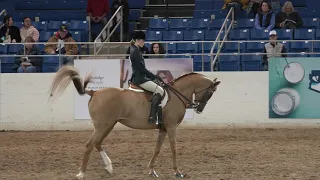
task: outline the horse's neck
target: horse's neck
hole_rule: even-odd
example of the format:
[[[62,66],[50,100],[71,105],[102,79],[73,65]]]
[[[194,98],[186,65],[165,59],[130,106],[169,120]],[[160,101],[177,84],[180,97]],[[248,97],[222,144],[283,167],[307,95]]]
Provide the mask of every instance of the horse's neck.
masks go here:
[[[180,80],[182,81],[177,81],[174,85],[173,87],[178,91],[184,96],[190,100],[192,101],[192,97],[194,90],[193,81],[192,81]],[[185,103],[187,102],[186,100],[182,98]]]

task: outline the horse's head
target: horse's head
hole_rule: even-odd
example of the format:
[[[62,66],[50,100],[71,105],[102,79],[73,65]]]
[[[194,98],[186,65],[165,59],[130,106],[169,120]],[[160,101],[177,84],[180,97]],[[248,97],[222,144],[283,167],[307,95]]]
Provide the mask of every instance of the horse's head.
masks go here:
[[[198,114],[202,113],[208,101],[212,96],[215,91],[217,90],[217,86],[221,83],[221,81],[217,81],[217,77],[213,80],[211,80],[205,76],[202,76],[200,80],[198,81],[197,82],[197,86],[194,91],[195,97],[194,101],[197,105],[195,109]]]

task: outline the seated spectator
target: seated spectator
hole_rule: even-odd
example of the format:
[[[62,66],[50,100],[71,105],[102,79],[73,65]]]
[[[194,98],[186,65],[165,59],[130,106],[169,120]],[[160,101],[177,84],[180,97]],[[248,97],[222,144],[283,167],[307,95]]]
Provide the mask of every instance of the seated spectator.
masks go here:
[[[270,3],[267,1],[265,0],[261,3],[259,11],[256,15],[255,20],[255,28],[258,29],[265,29],[269,31],[272,31],[270,30],[274,29],[275,23],[275,16],[274,11],[273,13]]]
[[[286,47],[281,43],[277,42],[277,37],[278,39],[277,33],[275,30],[271,30],[273,31],[270,31],[269,36],[270,42],[266,44],[265,44],[263,53],[268,53],[265,55],[263,55],[263,70],[266,71],[268,70],[268,64],[269,58],[276,57],[287,57],[287,55],[285,54],[280,54],[283,53],[287,53]]]
[[[14,24],[12,16],[6,15],[3,20],[4,25],[0,30],[0,38],[1,36],[0,42],[9,43],[20,43],[21,41],[20,31],[19,28],[13,25]]]
[[[224,0],[224,4],[222,8],[223,9],[231,9],[229,8],[234,7],[234,23],[236,26],[236,22],[237,18],[241,12],[241,9],[246,9],[248,6],[249,0]]]
[[[157,54],[159,55],[151,56],[151,58],[164,58],[165,54],[164,56],[165,52],[164,49],[162,45],[163,44],[158,43],[154,43],[151,45],[151,49],[150,54]]]
[[[247,10],[247,14],[248,14],[252,13],[254,18],[258,12],[259,7],[263,0],[250,0],[250,1],[246,10]]]
[[[107,0],[88,0],[86,9],[88,14],[89,17],[90,15],[91,23],[104,25],[103,26],[104,28],[108,21],[109,7],[109,1]],[[107,32],[105,31],[102,35],[102,40],[100,41],[103,41],[106,37]]]
[[[77,42],[72,38],[72,34],[69,32],[68,31],[67,25],[63,24],[60,27],[59,31],[49,39],[47,45],[46,43],[44,51],[48,54],[59,54],[59,49],[60,51],[60,53],[66,55],[77,55],[79,50],[78,47],[79,46],[75,43],[71,44],[64,44],[64,42],[70,43],[75,42]],[[63,59],[63,63],[64,65],[69,64],[73,64],[75,57],[76,56],[64,56]],[[51,42],[60,43],[61,43],[61,50],[60,47],[58,44],[51,44]]]
[[[22,57],[17,57],[15,61],[15,64],[13,68],[16,72],[21,73],[28,73],[41,72],[42,66],[42,57],[28,57],[28,55],[41,55],[40,49],[35,45],[34,44],[25,44],[25,46],[20,49],[17,54],[20,55],[26,55]],[[30,36],[25,39],[25,42],[28,43],[33,43],[36,41]]]
[[[29,36],[33,37],[34,41],[37,42],[38,42],[39,38],[39,32],[33,25],[32,27],[31,20],[29,17],[25,17],[23,21],[23,26],[20,30],[21,42],[25,42],[26,37],[30,37]]]
[[[294,29],[299,28],[303,26],[303,22],[298,12],[295,12],[294,8],[291,2],[290,1],[286,1],[282,8],[282,12],[279,12],[276,17],[276,28],[289,29]]]

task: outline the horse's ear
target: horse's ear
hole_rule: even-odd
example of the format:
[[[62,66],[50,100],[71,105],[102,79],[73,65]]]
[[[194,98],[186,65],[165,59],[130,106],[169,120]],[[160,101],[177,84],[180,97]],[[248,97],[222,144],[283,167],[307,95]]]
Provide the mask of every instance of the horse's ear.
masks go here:
[[[217,81],[214,83],[214,87],[218,86],[221,82],[222,81]]]
[[[215,82],[216,82],[217,78],[216,78],[212,81]]]

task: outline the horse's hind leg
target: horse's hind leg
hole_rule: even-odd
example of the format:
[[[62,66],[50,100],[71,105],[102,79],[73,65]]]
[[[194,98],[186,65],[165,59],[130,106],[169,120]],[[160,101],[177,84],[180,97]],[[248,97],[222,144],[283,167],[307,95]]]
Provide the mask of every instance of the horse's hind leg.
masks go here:
[[[158,176],[155,171],[154,168],[154,166],[156,159],[160,152],[160,150],[167,134],[166,130],[162,129],[159,129],[158,138],[157,138],[155,150],[151,160],[149,163],[149,167],[150,171],[149,175],[153,176],[154,177],[158,177]]]
[[[112,174],[113,170],[112,163],[110,159],[106,153],[103,149],[101,145],[103,140],[104,140],[105,137],[111,132],[114,127],[116,123],[114,125],[107,129],[103,136],[97,145],[95,146],[97,150],[100,154],[102,158],[105,165],[105,168],[110,175]]]
[[[86,149],[84,154],[79,174],[78,174],[75,176],[79,179],[83,179],[84,177],[85,172],[87,168],[87,164],[89,159],[90,154],[95,146],[99,145],[99,143],[101,148],[101,143],[105,136],[113,129],[114,125],[113,123],[113,126],[108,127],[104,126],[95,126],[94,132],[93,133],[90,139],[87,143],[86,145]]]

